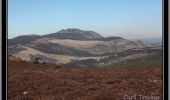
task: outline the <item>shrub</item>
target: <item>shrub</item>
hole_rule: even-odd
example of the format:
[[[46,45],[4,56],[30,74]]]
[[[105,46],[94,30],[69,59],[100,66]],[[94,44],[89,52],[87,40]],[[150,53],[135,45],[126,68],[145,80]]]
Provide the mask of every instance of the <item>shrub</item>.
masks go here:
[[[53,68],[56,69],[61,69],[63,67],[61,65],[57,65]]]
[[[40,58],[35,58],[33,62],[35,64],[39,64],[40,62],[39,63]]]
[[[39,64],[39,61],[38,60],[34,60],[33,63],[35,64]]]

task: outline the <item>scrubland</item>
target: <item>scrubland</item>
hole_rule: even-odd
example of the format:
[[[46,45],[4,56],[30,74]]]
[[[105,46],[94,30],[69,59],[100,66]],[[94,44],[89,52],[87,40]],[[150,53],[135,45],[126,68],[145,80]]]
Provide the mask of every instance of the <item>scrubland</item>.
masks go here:
[[[9,61],[8,64],[8,100],[122,100],[125,95],[137,95],[156,96],[160,96],[162,99],[162,67],[160,66],[155,67],[151,67],[137,68],[138,66],[135,68],[114,67],[96,68],[98,67],[93,68],[85,67],[87,68],[75,67],[66,67],[53,65],[43,64],[36,64],[20,61]]]

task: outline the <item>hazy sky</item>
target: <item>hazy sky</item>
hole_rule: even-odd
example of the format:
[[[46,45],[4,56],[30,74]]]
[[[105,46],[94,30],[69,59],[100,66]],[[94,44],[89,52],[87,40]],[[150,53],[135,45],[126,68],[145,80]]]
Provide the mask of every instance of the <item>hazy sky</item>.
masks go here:
[[[57,32],[62,29],[73,28],[78,28],[84,30],[92,30],[104,36],[120,36],[130,38],[158,37],[162,36],[162,0],[8,0],[8,37],[11,38],[15,37],[19,35],[34,34],[39,34],[39,35]]]

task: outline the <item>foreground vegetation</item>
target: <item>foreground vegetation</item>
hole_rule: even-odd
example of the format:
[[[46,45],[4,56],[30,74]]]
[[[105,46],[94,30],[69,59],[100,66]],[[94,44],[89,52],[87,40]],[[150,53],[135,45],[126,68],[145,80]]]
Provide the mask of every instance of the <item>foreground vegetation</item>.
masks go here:
[[[124,95],[138,95],[155,96],[159,96],[162,98],[162,66],[139,68],[140,69],[134,68],[129,69],[125,68],[112,67],[102,68],[94,68],[66,67],[58,66],[54,65],[40,64],[36,64],[20,61],[8,61],[8,99],[11,100],[119,100],[123,99]]]

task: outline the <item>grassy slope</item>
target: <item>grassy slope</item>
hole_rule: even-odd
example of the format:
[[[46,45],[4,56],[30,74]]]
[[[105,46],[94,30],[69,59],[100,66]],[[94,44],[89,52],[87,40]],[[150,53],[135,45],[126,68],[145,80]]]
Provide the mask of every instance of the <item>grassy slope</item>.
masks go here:
[[[125,68],[151,68],[162,67],[162,55],[160,54],[156,54],[158,55],[155,55],[151,57],[146,58],[142,60],[141,59],[137,59],[132,61],[128,61],[127,63],[120,64],[116,64],[108,66],[105,67],[110,67]]]

